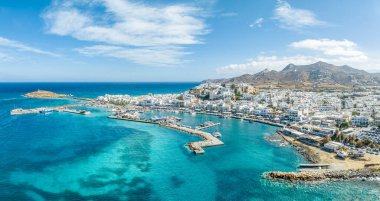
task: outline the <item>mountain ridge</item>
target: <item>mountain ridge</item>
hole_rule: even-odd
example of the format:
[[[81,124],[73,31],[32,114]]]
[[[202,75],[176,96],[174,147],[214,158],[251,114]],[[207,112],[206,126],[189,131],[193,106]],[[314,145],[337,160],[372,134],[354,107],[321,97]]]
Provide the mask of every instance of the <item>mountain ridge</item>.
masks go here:
[[[204,82],[238,83],[247,83],[258,84],[275,82],[278,83],[291,83],[295,84],[300,83],[326,83],[344,85],[380,85],[380,74],[373,73],[369,73],[363,70],[357,69],[347,65],[338,66],[320,61],[315,63],[307,65],[301,65],[289,64],[280,71],[265,69],[255,74],[244,74],[240,76],[230,78],[205,80]]]

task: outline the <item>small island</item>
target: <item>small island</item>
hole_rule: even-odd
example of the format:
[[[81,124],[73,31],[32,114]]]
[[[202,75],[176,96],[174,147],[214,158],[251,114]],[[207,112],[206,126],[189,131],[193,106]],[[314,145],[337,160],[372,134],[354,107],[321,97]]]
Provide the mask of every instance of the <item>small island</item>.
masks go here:
[[[28,93],[24,95],[25,97],[32,98],[64,98],[71,97],[71,95],[65,94],[59,94],[52,92],[44,90],[40,90],[38,89],[37,91]]]

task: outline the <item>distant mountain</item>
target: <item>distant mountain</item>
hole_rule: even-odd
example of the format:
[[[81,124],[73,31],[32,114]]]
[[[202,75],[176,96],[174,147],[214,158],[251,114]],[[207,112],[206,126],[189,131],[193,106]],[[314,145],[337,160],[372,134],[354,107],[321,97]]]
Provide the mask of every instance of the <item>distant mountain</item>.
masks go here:
[[[291,64],[287,65],[284,69],[280,71],[270,70],[266,69],[258,73],[252,75],[250,74],[245,74],[240,76],[227,79],[207,80],[205,81],[211,82],[234,83],[240,83],[240,82],[257,84],[266,83],[325,83],[330,84],[349,85],[353,85],[357,84],[366,85],[380,84],[380,74],[372,74],[367,72],[363,70],[359,70],[346,65],[342,66],[337,66],[327,63],[321,61],[316,63],[308,65],[297,65]]]

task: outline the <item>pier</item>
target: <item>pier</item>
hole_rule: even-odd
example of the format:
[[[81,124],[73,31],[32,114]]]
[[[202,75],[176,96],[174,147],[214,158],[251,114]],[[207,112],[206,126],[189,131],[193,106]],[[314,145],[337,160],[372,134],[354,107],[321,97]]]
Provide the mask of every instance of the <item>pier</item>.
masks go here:
[[[192,129],[175,125],[161,125],[168,128],[170,128],[175,129],[184,132],[196,135],[203,138],[204,140],[205,141],[192,142],[188,143],[189,148],[193,150],[195,154],[201,154],[205,153],[204,149],[203,148],[215,146],[220,146],[225,144],[220,140],[209,133],[194,129]]]
[[[192,150],[193,150],[195,154],[204,154],[205,152],[203,148],[215,146],[220,146],[225,144],[220,140],[212,135],[212,134],[195,129],[190,128],[182,126],[180,126],[172,124],[166,124],[159,122],[155,122],[150,120],[133,118],[123,118],[118,116],[112,115],[107,118],[122,120],[137,122],[143,123],[156,124],[161,126],[164,127],[177,130],[183,132],[191,134],[196,135],[204,139],[203,141],[193,142],[188,143],[188,147]]]
[[[330,169],[330,164],[301,164],[300,163],[299,168],[308,169]]]
[[[56,107],[50,107],[52,108],[46,107],[40,107],[42,108],[26,109],[19,108],[11,110],[10,113],[12,115],[18,115],[29,114],[33,114],[42,113],[50,111],[58,111],[63,109],[64,108]]]
[[[77,114],[86,115],[90,114],[90,112],[89,111],[81,110],[68,109],[67,107],[60,106],[58,107],[45,107],[29,109],[25,109],[19,108],[11,110],[10,113],[11,115],[15,115],[34,114],[51,112],[64,112]]]
[[[62,112],[72,113],[76,114],[87,115],[91,113],[89,111],[81,110],[66,109],[63,109]]]
[[[203,124],[202,124],[199,126],[195,127],[196,130],[201,130],[214,127],[220,125],[220,124],[218,121],[217,123],[211,122],[207,122]]]

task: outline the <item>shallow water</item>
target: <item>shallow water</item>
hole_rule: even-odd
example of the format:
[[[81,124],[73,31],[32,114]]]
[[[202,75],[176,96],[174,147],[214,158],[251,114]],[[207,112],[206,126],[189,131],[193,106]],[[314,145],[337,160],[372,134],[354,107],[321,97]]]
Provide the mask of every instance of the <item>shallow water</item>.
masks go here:
[[[20,95],[37,89],[52,90],[61,93],[70,93],[80,97],[95,97],[106,93],[138,95],[148,93],[176,93],[192,87],[197,83],[176,84],[170,83],[153,83],[148,85],[135,83],[119,83],[115,84],[85,83],[55,84],[42,83],[38,84],[0,84],[0,200],[216,200],[380,200],[380,181],[325,182],[317,184],[295,185],[267,181],[261,177],[264,172],[272,170],[295,171],[298,164],[306,161],[289,146],[279,147],[265,140],[265,136],[272,134],[278,128],[258,123],[251,123],[234,119],[224,119],[212,116],[168,113],[152,113],[146,115],[175,115],[183,118],[182,124],[194,126],[209,120],[221,122],[221,126],[217,128],[223,135],[224,146],[207,148],[205,155],[195,156],[183,146],[188,142],[201,140],[198,137],[154,125],[107,119],[107,110],[91,108],[92,114],[85,116],[72,114],[60,113],[14,116],[9,116],[9,110],[15,107],[29,108],[33,107],[58,105],[72,102],[67,100],[49,100],[27,99]]]

